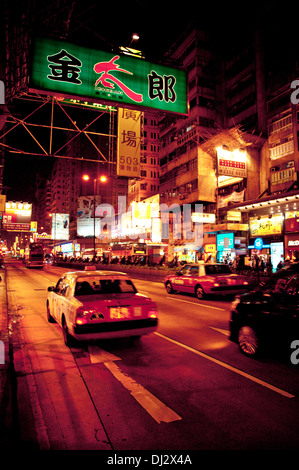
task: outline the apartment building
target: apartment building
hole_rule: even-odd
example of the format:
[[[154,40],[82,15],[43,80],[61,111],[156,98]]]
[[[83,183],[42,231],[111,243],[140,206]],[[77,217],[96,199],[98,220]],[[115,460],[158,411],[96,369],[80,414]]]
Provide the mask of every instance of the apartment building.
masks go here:
[[[190,204],[194,212],[197,203],[202,205],[205,214],[214,214],[216,223],[204,225],[204,236],[203,247],[194,246],[190,252],[191,260],[195,260],[199,250],[205,250],[205,245],[214,246],[211,250],[213,257],[217,251],[217,236],[229,231],[232,226],[227,216],[230,205],[249,199],[258,198],[261,192],[260,154],[267,137],[267,118],[264,57],[263,45],[259,29],[254,27],[244,41],[237,41],[235,36],[229,39],[223,36],[223,44],[213,40],[211,32],[195,29],[191,25],[173,46],[168,54],[188,72],[188,87],[190,108],[189,117],[178,117],[164,116],[160,121],[160,192],[161,202],[168,204]],[[235,222],[232,232],[242,248],[233,253],[244,254],[244,241],[248,236],[245,223],[247,215]],[[186,251],[187,240],[181,239],[171,243],[175,246],[174,251]],[[244,171],[234,170],[241,165]],[[225,154],[225,158],[220,159],[221,152]],[[224,160],[226,168],[222,167]],[[228,47],[233,44],[233,48]]]
[[[215,178],[214,163],[209,157],[207,162],[198,161],[198,145],[209,136],[210,129],[214,126],[216,118],[215,98],[216,94],[215,85],[215,77],[213,73],[214,58],[207,33],[197,30],[188,30],[178,41],[168,53],[172,59],[181,64],[188,74],[189,116],[179,118],[172,116],[163,116],[160,122],[160,202],[169,205],[176,204],[194,204],[202,201],[206,210],[210,203],[215,201],[214,189],[211,189],[211,179]]]
[[[160,147],[159,132],[159,114],[156,112],[145,111],[142,116],[141,131],[141,139],[140,175],[140,179],[135,178],[128,181],[128,207],[134,201],[139,202],[158,193],[159,191],[159,151]]]

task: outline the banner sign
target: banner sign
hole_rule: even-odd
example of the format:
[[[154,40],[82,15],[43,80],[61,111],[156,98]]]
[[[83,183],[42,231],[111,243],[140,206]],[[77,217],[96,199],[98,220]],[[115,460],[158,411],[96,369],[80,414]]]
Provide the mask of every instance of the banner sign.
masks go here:
[[[239,192],[233,191],[231,194],[224,196],[219,195],[218,198],[218,207],[221,208],[227,207],[230,202],[233,203],[244,202],[245,190],[243,190]]]
[[[136,178],[140,177],[140,148],[141,126],[140,127],[141,119],[141,111],[132,110],[123,108],[119,108],[118,113],[118,129],[117,152],[117,175],[133,178]]]
[[[137,107],[141,106],[181,114],[188,114],[187,95],[187,85],[186,72],[178,69],[160,64],[156,64],[130,56],[87,48],[59,40],[37,38],[34,43],[32,58],[33,57],[29,88],[35,90],[46,90],[68,95],[73,95],[101,100],[110,101],[124,105],[129,104]]]

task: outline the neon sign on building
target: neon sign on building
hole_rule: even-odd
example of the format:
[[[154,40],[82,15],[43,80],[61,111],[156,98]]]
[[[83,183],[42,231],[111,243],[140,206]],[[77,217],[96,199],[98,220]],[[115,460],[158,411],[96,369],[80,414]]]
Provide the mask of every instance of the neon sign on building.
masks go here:
[[[67,95],[73,95],[107,101],[111,101],[115,103],[146,107],[181,114],[188,114],[187,95],[187,84],[186,73],[182,70],[160,64],[155,64],[142,59],[112,52],[94,50],[57,40],[37,38],[34,44],[32,66],[29,86],[31,90],[45,90]]]

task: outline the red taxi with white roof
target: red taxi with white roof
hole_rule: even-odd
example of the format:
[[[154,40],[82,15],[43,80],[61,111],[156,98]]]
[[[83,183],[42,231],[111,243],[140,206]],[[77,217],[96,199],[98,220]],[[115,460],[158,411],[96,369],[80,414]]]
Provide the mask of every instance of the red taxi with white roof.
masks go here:
[[[123,337],[136,337],[154,332],[157,328],[158,322],[157,306],[150,298],[137,292],[136,288],[127,274],[113,271],[76,271],[65,273],[58,281],[56,285],[48,288],[47,311],[48,322],[57,322],[62,327],[65,344],[70,347],[75,340],[101,339]]]
[[[249,289],[248,277],[242,275],[234,274],[226,264],[216,263],[199,263],[197,264],[186,264],[177,272],[168,276],[164,280],[164,284],[168,293],[172,293],[176,291],[188,293],[194,293],[198,299],[203,299],[206,294],[223,295],[246,293]]]

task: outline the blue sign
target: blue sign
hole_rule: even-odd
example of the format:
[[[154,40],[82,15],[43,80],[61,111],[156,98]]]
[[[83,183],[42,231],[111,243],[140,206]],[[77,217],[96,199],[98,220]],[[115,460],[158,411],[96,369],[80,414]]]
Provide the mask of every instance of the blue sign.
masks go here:
[[[263,241],[262,238],[257,238],[256,240],[255,238],[254,244],[254,248],[260,250],[262,249],[264,244],[263,245]]]

